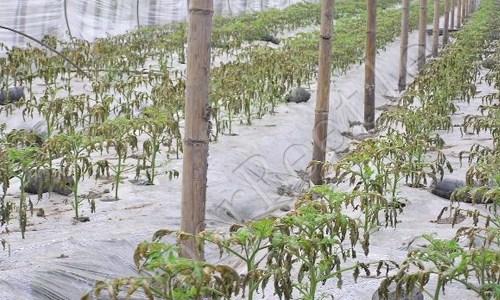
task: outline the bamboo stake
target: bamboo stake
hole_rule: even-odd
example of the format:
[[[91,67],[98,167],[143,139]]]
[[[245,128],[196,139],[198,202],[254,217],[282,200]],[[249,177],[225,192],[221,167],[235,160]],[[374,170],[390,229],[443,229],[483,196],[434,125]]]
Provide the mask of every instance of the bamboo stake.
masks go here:
[[[448,45],[449,37],[449,27],[450,9],[450,4],[451,0],[445,0],[445,9],[444,20],[443,39],[443,48],[447,43]]]
[[[466,10],[467,0],[462,0],[462,5],[461,10],[462,10],[461,15],[462,17],[461,22],[462,24],[464,20],[465,20],[467,16],[466,15]]]
[[[419,47],[418,52],[418,68],[419,70],[423,68],[426,62],[426,43],[427,13],[427,0],[420,0],[420,4],[419,25],[419,39],[418,43]]]
[[[205,228],[205,215],[208,157],[209,129],[210,114],[209,97],[210,64],[211,52],[210,45],[212,29],[213,0],[190,0],[187,48],[187,79],[185,113],[185,122],[182,195],[181,220],[181,231],[195,236]],[[198,251],[194,237],[181,240],[182,256],[195,259],[203,260],[204,256],[203,251]]]
[[[440,30],[439,26],[440,12],[440,0],[434,0],[434,21],[433,28],[432,53],[433,57],[437,57],[438,55],[439,41],[439,34]]]
[[[450,29],[454,29],[455,27],[455,14],[456,4],[455,0],[451,0],[450,21]]]
[[[323,164],[325,160],[327,140],[330,88],[332,49],[333,27],[333,12],[334,0],[322,0],[321,15],[320,43],[319,64],[319,70],[317,99],[315,111],[315,119],[313,131],[313,152],[312,159],[314,163],[311,170],[311,181],[317,185],[323,183],[322,174]]]
[[[399,91],[403,91],[406,87],[407,67],[407,57],[408,45],[409,23],[409,0],[403,0],[402,5],[402,13],[401,34],[400,57],[400,65],[399,74],[398,87]]]
[[[461,10],[462,4],[462,0],[458,0],[457,7],[457,15],[456,28],[459,29],[460,29],[462,21],[462,13],[461,15],[462,8]]]
[[[367,0],[367,13],[368,11],[367,28],[366,53],[365,64],[365,81],[364,104],[364,125],[367,130],[373,129],[375,126],[375,69],[376,47],[376,8],[377,0]]]

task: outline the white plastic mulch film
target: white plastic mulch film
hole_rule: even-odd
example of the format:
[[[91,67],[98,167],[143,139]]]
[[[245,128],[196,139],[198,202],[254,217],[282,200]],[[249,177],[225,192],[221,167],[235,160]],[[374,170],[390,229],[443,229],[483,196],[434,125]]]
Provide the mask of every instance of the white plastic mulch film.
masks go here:
[[[8,27],[25,33],[38,39],[42,38],[46,35],[52,35],[61,38],[66,38],[70,35],[76,38],[88,40],[125,33],[141,26],[157,24],[165,24],[186,20],[187,12],[187,0],[18,0],[0,1],[0,25]],[[214,0],[215,15],[237,15],[247,12],[255,12],[272,8],[283,8],[305,0]],[[0,28],[0,42],[8,46],[15,46],[24,47],[29,43],[34,44],[25,37]]]

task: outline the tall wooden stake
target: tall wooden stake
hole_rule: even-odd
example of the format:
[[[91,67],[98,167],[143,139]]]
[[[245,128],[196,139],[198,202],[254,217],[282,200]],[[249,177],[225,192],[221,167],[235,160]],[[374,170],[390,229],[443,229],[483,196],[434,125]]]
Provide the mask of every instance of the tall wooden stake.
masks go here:
[[[319,71],[317,99],[315,111],[315,119],[313,131],[313,153],[312,160],[321,163],[314,163],[311,171],[311,181],[317,185],[323,183],[322,173],[323,163],[325,159],[326,151],[328,123],[330,86],[331,72],[332,45],[333,31],[333,12],[334,0],[322,0],[321,17],[319,65]]]
[[[426,62],[426,37],[427,31],[426,33],[427,23],[427,0],[420,0],[420,4],[419,25],[418,56],[418,68],[419,70],[423,68]]]
[[[443,38],[443,47],[448,43],[449,39],[449,28],[450,10],[450,5],[451,0],[445,0],[445,10],[444,19]]]
[[[207,181],[210,109],[209,102],[209,88],[211,51],[210,46],[212,26],[213,6],[213,0],[190,0],[189,13],[189,23],[187,45],[187,79],[185,113],[185,128],[184,143],[182,199],[181,216],[181,231],[195,235],[204,230],[205,226],[205,210]],[[204,259],[203,253],[197,250],[195,238],[181,240],[182,256],[200,260]]]
[[[440,27],[439,29],[440,9],[440,0],[434,0],[434,21],[433,28],[432,53],[433,57],[437,57],[438,55],[439,39],[439,35]]]
[[[365,69],[365,81],[364,104],[364,125],[367,130],[373,129],[375,126],[375,70],[376,48],[376,0],[367,0],[367,35],[366,46]]]
[[[460,29],[462,20],[462,13],[461,15],[462,7],[462,1],[465,1],[463,0],[458,0],[457,7],[457,13],[456,28],[459,29]]]
[[[450,17],[450,24],[449,28],[452,29],[456,28],[455,27],[455,16],[456,2],[455,0],[451,0]]]
[[[406,87],[407,67],[407,57],[408,45],[409,23],[409,0],[402,0],[402,13],[401,34],[400,57],[400,65],[399,74],[398,87],[399,91],[403,91]]]
[[[464,20],[465,20],[467,16],[466,15],[466,10],[467,0],[462,0],[461,14],[462,18],[461,17],[461,22],[462,24]]]

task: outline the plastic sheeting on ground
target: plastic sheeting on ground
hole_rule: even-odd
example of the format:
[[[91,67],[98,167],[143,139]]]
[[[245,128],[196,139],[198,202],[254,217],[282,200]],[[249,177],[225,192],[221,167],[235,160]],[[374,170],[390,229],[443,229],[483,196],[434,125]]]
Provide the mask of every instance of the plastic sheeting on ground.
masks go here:
[[[0,1],[0,25],[18,30],[39,39],[46,35],[52,35],[62,39],[71,36],[76,38],[90,40],[111,35],[121,34],[141,26],[157,24],[166,24],[185,20],[187,15],[187,0],[88,0],[84,1],[76,0],[17,0],[17,1]],[[247,12],[255,12],[275,8],[283,8],[305,0],[214,0],[214,10],[216,15],[237,15]],[[14,46],[24,47],[30,42],[27,38],[4,29],[0,29],[0,41],[9,47]],[[317,3],[320,0],[309,0]]]

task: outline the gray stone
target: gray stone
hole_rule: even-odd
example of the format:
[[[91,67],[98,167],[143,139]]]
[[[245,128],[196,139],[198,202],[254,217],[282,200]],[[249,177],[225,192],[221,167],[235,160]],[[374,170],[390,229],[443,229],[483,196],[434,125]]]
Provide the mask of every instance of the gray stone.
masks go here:
[[[72,176],[66,176],[60,171],[54,169],[50,170],[46,169],[40,169],[34,172],[28,177],[30,177],[24,189],[25,192],[40,195],[47,192],[54,192],[66,196],[70,195],[72,192],[72,188],[74,184],[74,180]]]
[[[431,193],[438,196],[446,199],[450,199],[452,193],[456,190],[464,186],[465,186],[465,182],[460,180],[452,179],[446,179],[446,178],[440,181],[436,182],[434,182],[431,186]]]
[[[24,97],[23,87],[14,87],[12,88],[11,88],[6,91],[0,91],[0,105],[4,105],[10,103],[14,103],[18,101]]]
[[[286,101],[289,102],[299,103],[303,102],[307,102],[310,98],[312,94],[305,89],[301,87],[299,87],[294,89],[289,93],[285,96]]]
[[[267,35],[262,36],[261,40],[266,42],[270,42],[276,45],[279,45],[280,43],[280,39],[275,36],[270,34],[265,34]]]
[[[438,182],[434,182],[431,186],[431,193],[440,197],[447,199],[451,199],[451,195],[456,191],[460,189],[466,185],[464,181],[453,179],[444,179]],[[479,192],[474,195],[472,195],[469,193],[455,194],[454,199],[452,200],[456,201],[470,203],[476,203],[478,204],[483,203],[483,197],[484,193]],[[478,187],[481,185],[477,182],[476,187]]]

